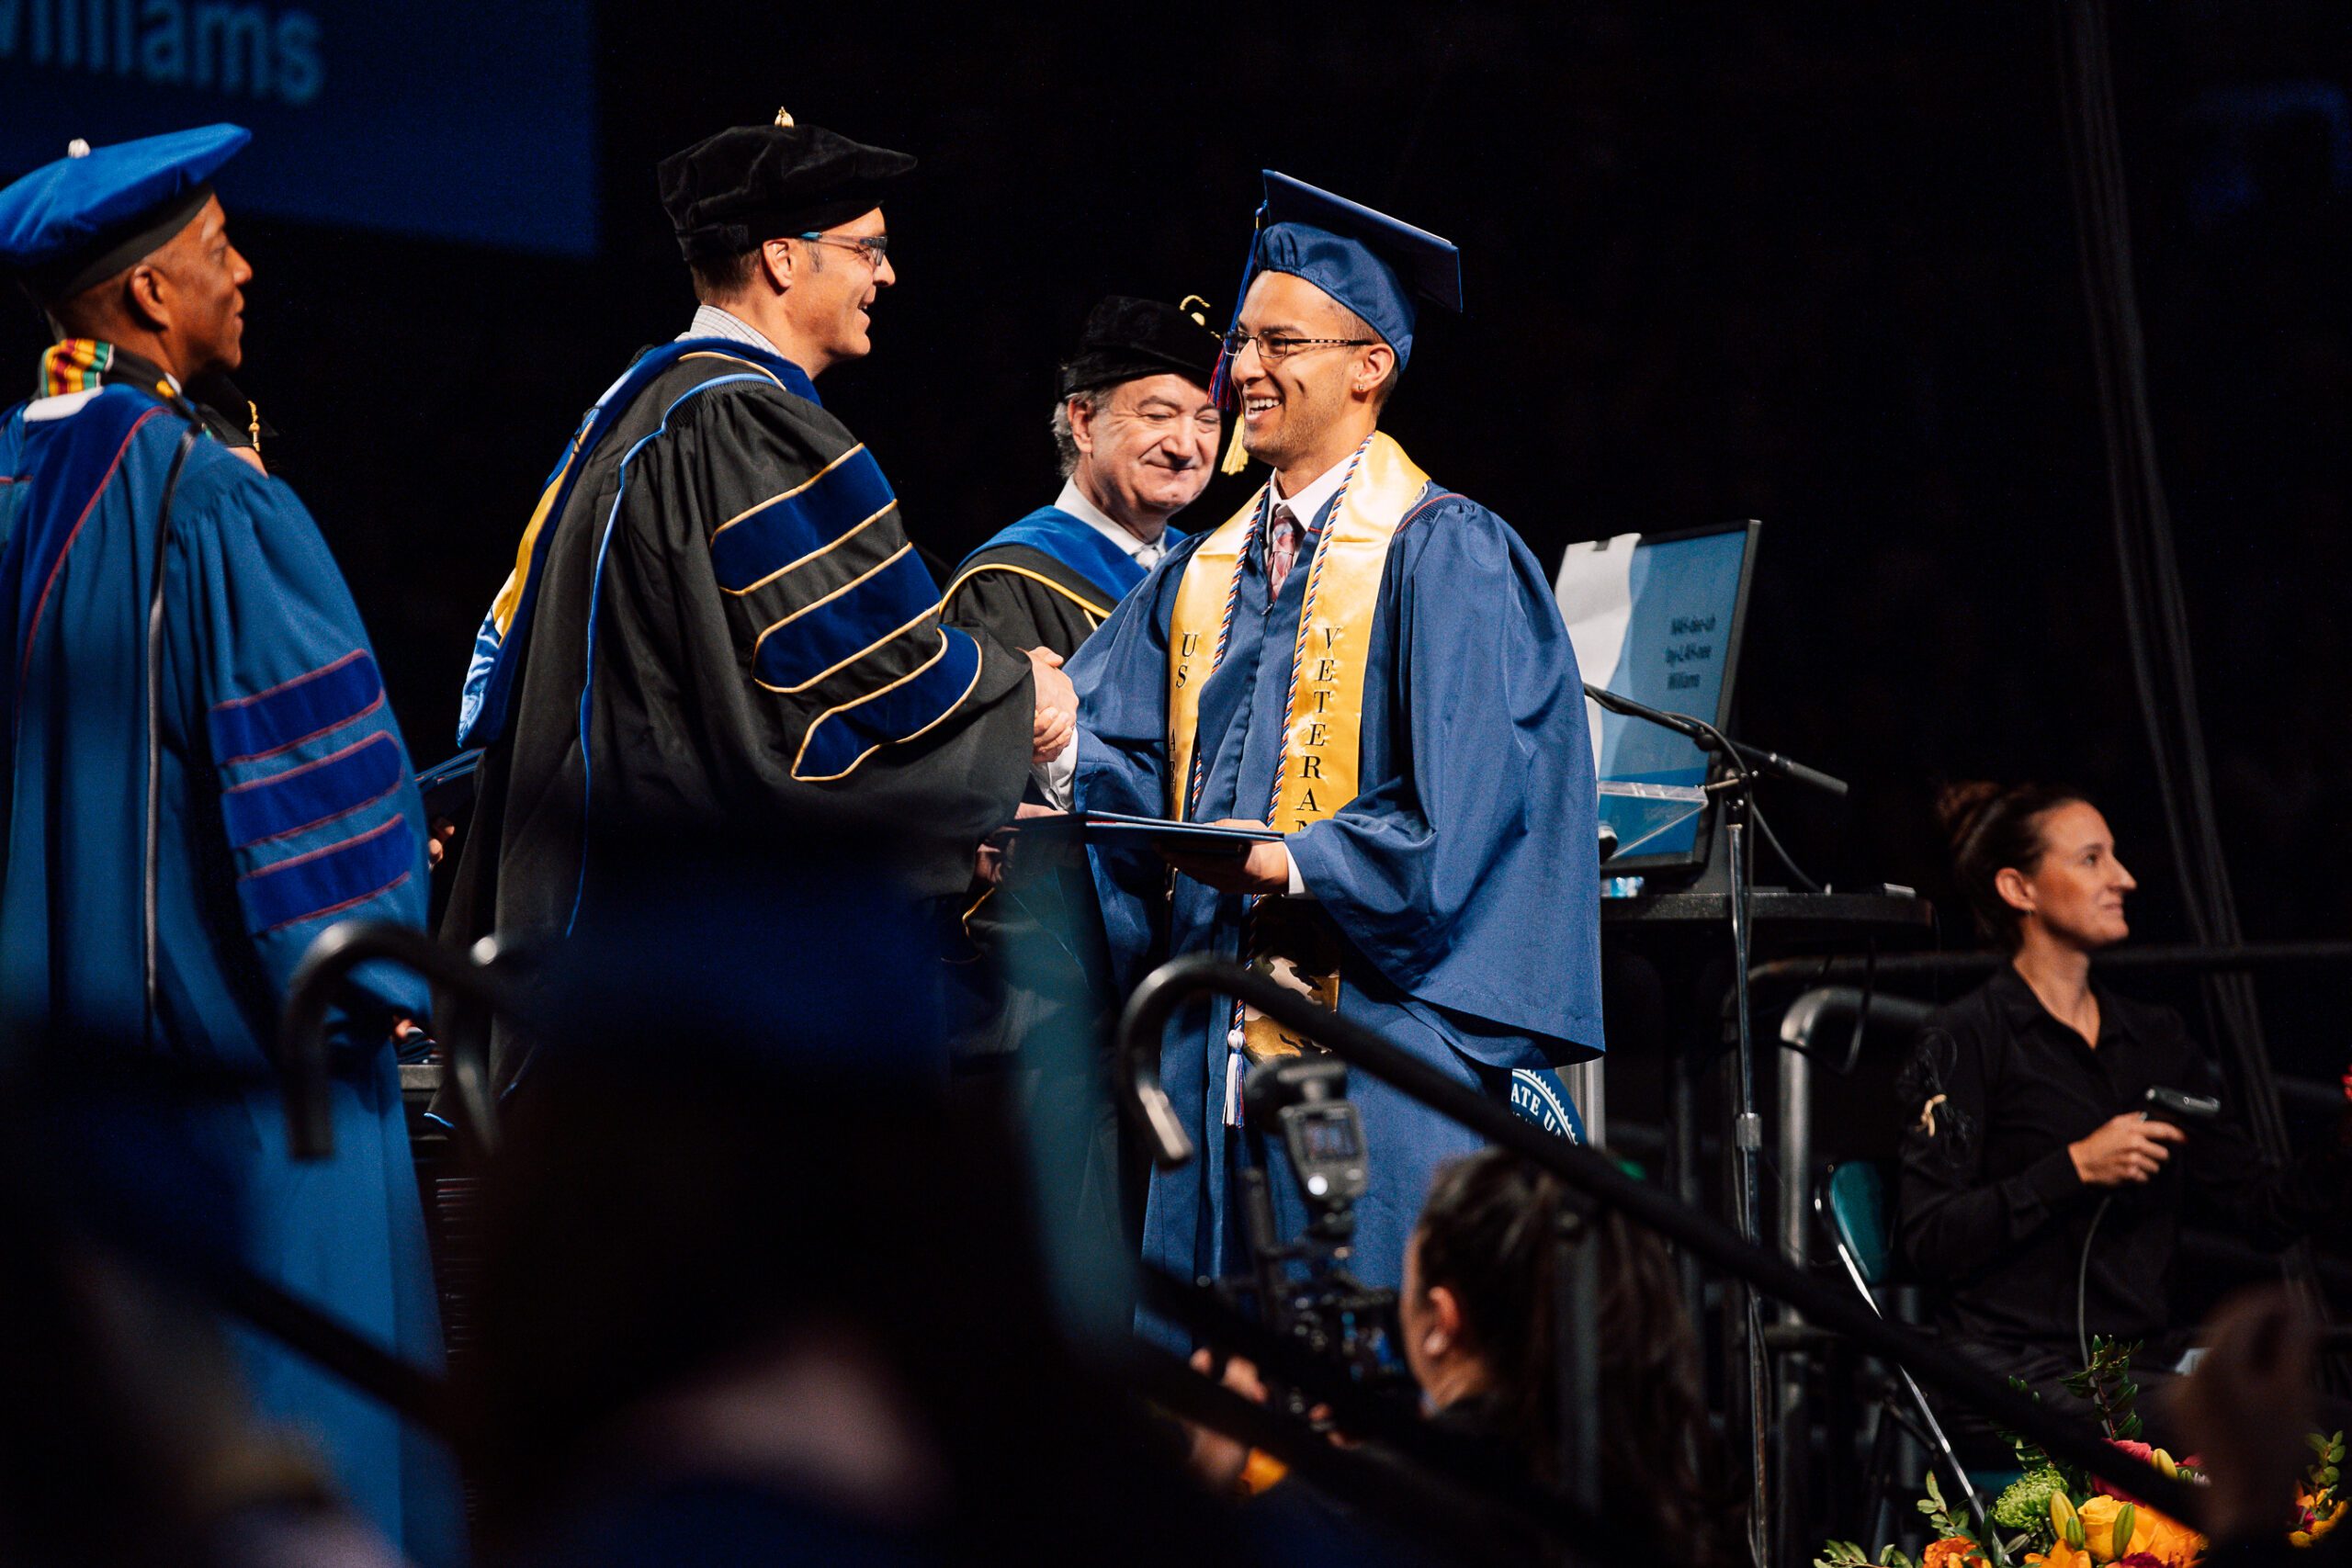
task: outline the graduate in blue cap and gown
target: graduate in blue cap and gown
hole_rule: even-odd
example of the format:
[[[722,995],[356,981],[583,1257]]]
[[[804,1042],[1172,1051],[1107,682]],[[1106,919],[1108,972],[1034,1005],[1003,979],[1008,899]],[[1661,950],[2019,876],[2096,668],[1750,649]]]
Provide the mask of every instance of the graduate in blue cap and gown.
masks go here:
[[[0,1036],[192,1069],[244,1087],[189,1096],[188,1135],[240,1174],[242,1264],[428,1371],[441,1363],[437,1315],[390,1030],[426,1006],[424,984],[403,972],[362,970],[341,1015],[332,1082],[334,1157],[318,1165],[294,1162],[271,1063],[288,976],[317,934],[345,918],[422,925],[426,896],[422,811],[366,631],[319,530],[290,490],[219,438],[220,413],[190,401],[189,386],[238,365],[247,265],[231,241],[209,176],[250,139],[225,124],[73,152],[0,190],[0,263],[44,309],[59,340],[43,358],[41,395],[0,415]],[[259,1408],[320,1443],[345,1495],[413,1560],[432,1565],[462,1555],[453,1472],[436,1444],[386,1408],[270,1338],[242,1335]]]
[[[1070,662],[1082,705],[1079,743],[1068,766],[1078,808],[1274,827],[1284,836],[1228,860],[1146,853],[1092,851],[1106,925],[1126,986],[1165,957],[1203,952],[1248,962],[1501,1100],[1513,1077],[1593,1057],[1601,1048],[1595,782],[1579,672],[1544,572],[1500,517],[1428,477],[1378,424],[1412,348],[1418,299],[1459,310],[1458,253],[1445,241],[1270,171],[1241,301],[1220,368],[1218,393],[1240,412],[1239,447],[1273,472],[1233,518],[1175,548]],[[1238,1130],[1240,1079],[1251,1064],[1315,1046],[1223,998],[1189,1004],[1170,1021],[1162,1044],[1161,1076],[1201,1152],[1185,1168],[1153,1172],[1146,1218],[1145,1257],[1183,1278],[1246,1270],[1235,1172],[1254,1155]],[[1371,1189],[1358,1207],[1353,1271],[1374,1283],[1397,1284],[1405,1244],[1438,1163],[1476,1147],[1474,1135],[1360,1073],[1349,1086],[1364,1123]],[[1284,1235],[1299,1234],[1305,1207],[1284,1168],[1270,1181]]]

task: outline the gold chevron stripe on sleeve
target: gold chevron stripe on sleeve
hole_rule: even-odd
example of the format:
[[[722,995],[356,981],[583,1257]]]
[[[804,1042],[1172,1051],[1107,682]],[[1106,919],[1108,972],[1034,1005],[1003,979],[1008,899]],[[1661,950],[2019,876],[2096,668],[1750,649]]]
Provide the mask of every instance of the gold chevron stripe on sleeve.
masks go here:
[[[720,585],[723,593],[739,597],[750,594],[784,578],[836,549],[896,508],[898,502],[895,498],[884,507],[846,530],[833,541],[790,562],[740,590]]]
[[[809,725],[792,765],[792,777],[802,782],[832,782],[847,776],[886,744],[910,742],[938,727],[960,708],[977,688],[986,666],[985,655],[976,660],[973,675],[965,691],[929,723],[892,742],[881,742],[866,749],[836,774],[806,777],[799,773],[800,761],[819,727],[842,713],[876,699],[921,676],[943,659],[950,645],[947,632],[941,628],[939,649],[908,673],[869,693],[820,713]]]
[[[765,689],[784,694],[796,695],[810,690],[834,675],[868,657],[936,615],[938,608],[936,604],[928,607],[920,615],[878,638],[869,645],[804,682],[789,687],[778,686],[754,677],[754,682]]]
[[[791,489],[770,497],[738,513],[712,530],[709,538],[713,540],[731,527],[771,506],[800,495],[818,483],[853,457],[865,449],[864,444],[860,443],[847,449],[806,480]]]
[[[755,661],[767,637],[810,613],[840,598],[883,571],[913,550],[909,541],[880,562],[822,596],[797,608],[790,614],[764,628],[755,639],[751,657]]]

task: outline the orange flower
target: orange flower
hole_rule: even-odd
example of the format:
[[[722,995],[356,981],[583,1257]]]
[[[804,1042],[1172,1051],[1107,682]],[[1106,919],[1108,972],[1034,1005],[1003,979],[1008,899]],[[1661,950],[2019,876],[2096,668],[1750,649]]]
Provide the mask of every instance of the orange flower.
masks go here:
[[[2205,1539],[2196,1531],[2168,1517],[2143,1510],[2142,1517],[2154,1521],[2154,1531],[2152,1540],[2143,1550],[2176,1568],[2188,1568],[2201,1558],[2208,1547]],[[2133,1532],[2135,1542],[2141,1534],[2136,1529]]]
[[[2346,1511],[2346,1503],[2337,1500],[2322,1511],[2320,1497],[2299,1486],[2298,1500],[2301,1528],[2290,1533],[2289,1541],[2299,1547],[2308,1546],[2327,1534],[2335,1528]]]
[[[2086,1536],[2086,1546],[2095,1562],[2107,1563],[2135,1551],[2148,1551],[2154,1543],[2156,1517],[2152,1510],[2136,1507],[2109,1494],[2088,1497],[2075,1508]],[[2120,1541],[2113,1539],[2119,1517],[2126,1507],[2132,1507],[2132,1517],[2127,1540]]]
[[[1962,1535],[1939,1540],[1929,1544],[1919,1561],[1918,1568],[1988,1568],[1978,1544]]]
[[[2029,1553],[2025,1560],[2030,1568],[2092,1568],[2092,1559],[2086,1551],[2070,1546],[2062,1537],[2048,1553]]]
[[[2086,1499],[2075,1510],[2085,1534],[2086,1549],[2092,1562],[2105,1564],[2137,1554],[2154,1558],[2176,1568],[2187,1568],[2201,1556],[2206,1544],[2201,1537],[2187,1527],[2145,1506],[2129,1505],[2115,1496],[2102,1495]],[[2132,1518],[2127,1540],[2118,1542],[2113,1536],[2124,1507],[2132,1506]]]

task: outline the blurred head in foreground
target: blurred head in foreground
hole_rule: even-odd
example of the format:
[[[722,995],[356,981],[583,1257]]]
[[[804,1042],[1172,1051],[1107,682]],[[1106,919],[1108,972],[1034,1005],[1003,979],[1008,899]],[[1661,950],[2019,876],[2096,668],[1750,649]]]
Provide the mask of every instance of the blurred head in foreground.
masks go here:
[[[720,1540],[746,1553],[792,1543],[842,1560],[1008,1560],[1058,1555],[1086,1540],[1158,1533],[1157,1561],[1216,1550],[1182,1524],[1136,1533],[1133,1519],[1171,1520],[1180,1510],[1121,1412],[1074,1372],[1050,1317],[1018,1160],[1001,1127],[952,1114],[943,1091],[931,931],[873,880],[745,872],[662,853],[628,921],[571,941],[544,985],[538,1054],[513,1098],[504,1148],[491,1175],[478,1379],[469,1395],[485,1526],[492,1540],[536,1561],[599,1562]]]
[[[1408,1247],[1398,1305],[1403,1353],[1432,1411],[1498,1442],[1539,1479],[1557,1480],[1559,1438],[1554,1300],[1563,1189],[1556,1179],[1509,1154],[1490,1149],[1442,1167]],[[1574,1255],[1574,1266],[1599,1270],[1603,1492],[1611,1516],[1667,1551],[1665,1561],[1705,1564],[1724,1558],[1710,1521],[1728,1511],[1708,1506],[1718,1497],[1693,1341],[1669,1256],[1657,1237],[1611,1212],[1598,1217]]]

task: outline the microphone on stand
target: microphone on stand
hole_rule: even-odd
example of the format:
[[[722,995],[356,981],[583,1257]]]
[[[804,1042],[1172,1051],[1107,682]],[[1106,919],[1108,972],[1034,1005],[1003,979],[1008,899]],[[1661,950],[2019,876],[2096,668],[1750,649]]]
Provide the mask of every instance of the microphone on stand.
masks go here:
[[[1589,698],[1608,711],[1644,720],[1684,736],[1708,751],[1724,752],[1727,748],[1736,762],[1751,772],[1779,777],[1843,798],[1850,792],[1846,782],[1771,750],[1730,740],[1709,724],[1691,716],[1652,707],[1589,682],[1583,687]]]

